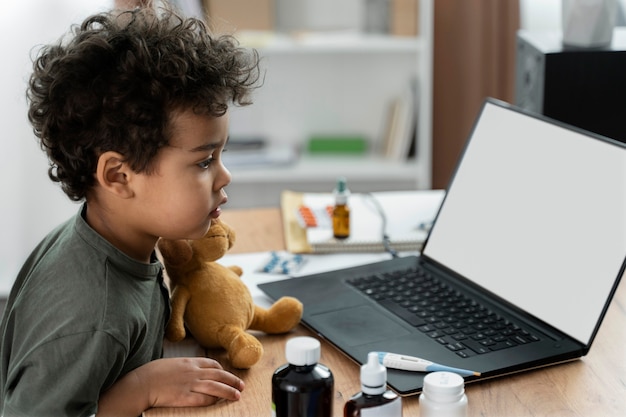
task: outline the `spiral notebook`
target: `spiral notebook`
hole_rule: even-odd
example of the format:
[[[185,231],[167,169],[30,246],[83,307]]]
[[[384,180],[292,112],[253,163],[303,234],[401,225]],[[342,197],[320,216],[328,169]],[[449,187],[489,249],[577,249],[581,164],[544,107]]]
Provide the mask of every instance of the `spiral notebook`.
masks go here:
[[[383,242],[383,232],[388,236],[390,247],[396,251],[419,251],[427,235],[428,229],[438,210],[444,195],[444,190],[395,191],[351,194],[349,200],[351,229],[350,236],[346,239],[338,240],[333,237],[332,228],[327,208],[333,206],[334,198],[331,193],[304,193],[287,190],[281,194],[281,205],[286,246],[291,253],[335,253],[380,252],[386,251]],[[310,222],[305,221],[307,216],[315,217]]]

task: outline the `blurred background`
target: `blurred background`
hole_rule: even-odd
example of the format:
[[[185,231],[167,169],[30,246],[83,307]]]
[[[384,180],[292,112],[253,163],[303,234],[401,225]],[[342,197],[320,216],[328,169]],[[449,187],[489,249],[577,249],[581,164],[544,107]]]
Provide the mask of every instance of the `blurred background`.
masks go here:
[[[395,189],[444,188],[483,99],[488,95],[513,103],[515,83],[515,46],[517,30],[561,30],[561,0],[177,0],[177,4],[187,15],[209,16],[208,21],[217,31],[234,33],[244,46],[257,48],[263,58],[265,85],[255,93],[254,106],[233,110],[228,162],[235,181],[228,189],[230,200],[227,208],[279,206],[279,192],[284,189],[330,192],[338,175],[345,175],[353,191],[379,191]],[[47,177],[48,163],[28,124],[25,91],[33,54],[38,45],[56,41],[68,28],[90,14],[113,7],[113,0],[25,0],[4,3],[0,15],[0,40],[3,57],[0,69],[3,161],[0,167],[0,294],[6,294],[26,256],[49,230],[79,210]]]

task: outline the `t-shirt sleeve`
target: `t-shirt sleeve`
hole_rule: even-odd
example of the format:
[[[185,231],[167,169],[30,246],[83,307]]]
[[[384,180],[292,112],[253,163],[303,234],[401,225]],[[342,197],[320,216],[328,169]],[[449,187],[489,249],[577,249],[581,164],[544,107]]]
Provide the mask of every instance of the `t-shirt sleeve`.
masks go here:
[[[82,333],[61,337],[37,347],[27,354],[8,371],[7,388],[5,399],[5,416],[90,416],[96,413],[100,393],[110,387],[121,375],[124,359],[127,353],[122,345],[109,335],[102,331]]]

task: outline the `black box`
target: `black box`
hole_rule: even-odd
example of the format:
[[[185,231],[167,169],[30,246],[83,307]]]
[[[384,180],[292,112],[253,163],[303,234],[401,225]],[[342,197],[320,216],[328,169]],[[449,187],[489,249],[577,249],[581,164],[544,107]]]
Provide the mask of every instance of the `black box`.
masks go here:
[[[567,47],[562,46],[561,32],[539,32],[519,31],[517,35],[516,90],[516,105],[584,129],[626,142],[626,30],[617,28],[614,32],[612,45],[606,48],[586,49]]]

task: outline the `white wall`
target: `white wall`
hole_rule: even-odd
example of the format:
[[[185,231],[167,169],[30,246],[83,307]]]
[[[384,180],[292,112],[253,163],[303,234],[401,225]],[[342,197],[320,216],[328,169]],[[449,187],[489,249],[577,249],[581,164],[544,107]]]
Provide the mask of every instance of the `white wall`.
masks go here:
[[[63,194],[58,185],[49,180],[47,174],[48,165],[44,153],[40,149],[28,122],[25,94],[27,80],[30,73],[30,52],[35,45],[53,42],[68,30],[72,23],[77,23],[90,14],[111,7],[112,0],[22,0],[3,2],[0,17],[0,49],[2,53],[2,63],[0,67],[0,121],[2,129],[2,160],[0,170],[0,294],[7,294],[19,268],[32,249],[46,233],[56,225],[76,212],[78,207]]]
[[[527,30],[535,31],[548,30],[561,30],[561,6],[562,0],[520,0],[520,12],[521,28]]]
[[[533,31],[559,31],[562,29],[561,20],[562,0],[520,0],[520,8],[521,28]],[[618,14],[616,22],[618,26],[626,26],[626,0],[618,0]]]

